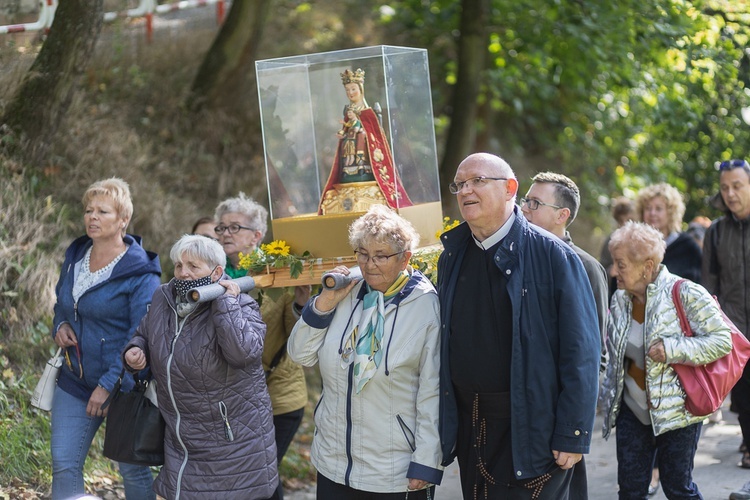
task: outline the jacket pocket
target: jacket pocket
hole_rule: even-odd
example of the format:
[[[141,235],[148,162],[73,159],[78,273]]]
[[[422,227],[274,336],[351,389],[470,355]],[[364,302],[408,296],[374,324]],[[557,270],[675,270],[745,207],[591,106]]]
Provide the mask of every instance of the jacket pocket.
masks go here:
[[[397,414],[396,417],[398,423],[404,436],[407,443],[412,452],[416,451],[415,437],[413,432],[404,421],[401,416]]]
[[[219,404],[219,409],[223,422],[223,424],[225,439],[230,442],[234,441],[234,437],[233,432],[229,423],[227,407],[222,400]]]
[[[314,436],[317,435],[318,431],[318,427],[316,422],[317,414],[318,411],[323,400],[324,394],[323,390],[321,393],[319,400],[316,404],[314,408],[313,415],[313,421],[315,424],[314,432]]]

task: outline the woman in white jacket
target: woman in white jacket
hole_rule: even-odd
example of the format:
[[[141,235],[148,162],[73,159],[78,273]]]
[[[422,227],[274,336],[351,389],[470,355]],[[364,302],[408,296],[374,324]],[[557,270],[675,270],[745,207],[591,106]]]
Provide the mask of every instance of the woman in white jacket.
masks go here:
[[[349,241],[356,254],[364,278],[338,290],[325,289],[306,306],[289,339],[288,352],[293,360],[305,366],[319,365],[324,389],[315,411],[316,428],[312,448],[312,461],[318,471],[317,499],[403,499],[406,491],[409,499],[430,499],[442,477],[440,442],[438,433],[440,344],[438,297],[430,281],[407,264],[420,238],[410,223],[385,206],[375,205],[365,215],[354,221],[349,230]],[[340,265],[333,271],[346,275],[350,270]]]

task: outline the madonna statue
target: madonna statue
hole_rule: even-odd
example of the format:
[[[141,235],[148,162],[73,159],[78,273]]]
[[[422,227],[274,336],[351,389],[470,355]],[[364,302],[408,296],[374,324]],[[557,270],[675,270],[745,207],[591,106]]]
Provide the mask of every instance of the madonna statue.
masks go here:
[[[343,111],[342,127],[338,132],[338,144],[332,168],[321,198],[319,214],[334,213],[353,211],[366,211],[369,204],[382,203],[392,208],[411,206],[412,204],[395,169],[389,145],[377,114],[368,106],[364,96],[364,83],[365,73],[361,68],[354,71],[348,69],[341,73],[342,82],[349,100]]]

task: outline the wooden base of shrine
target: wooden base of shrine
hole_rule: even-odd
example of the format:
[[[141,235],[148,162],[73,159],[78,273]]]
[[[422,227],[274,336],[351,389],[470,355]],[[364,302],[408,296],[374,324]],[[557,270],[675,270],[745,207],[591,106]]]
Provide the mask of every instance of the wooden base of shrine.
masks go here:
[[[291,278],[289,267],[273,268],[267,268],[265,272],[251,274],[255,281],[256,288],[279,288],[292,286],[319,285],[321,284],[323,274],[340,265],[351,267],[356,266],[357,262],[355,256],[347,257],[319,259],[315,259],[312,264],[305,263],[303,270],[297,278]]]

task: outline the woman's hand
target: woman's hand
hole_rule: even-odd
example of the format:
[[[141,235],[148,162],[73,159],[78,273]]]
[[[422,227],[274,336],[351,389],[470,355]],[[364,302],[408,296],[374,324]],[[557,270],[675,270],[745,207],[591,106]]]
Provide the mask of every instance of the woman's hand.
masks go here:
[[[240,286],[232,280],[223,280],[218,283],[226,289],[225,295],[239,296],[240,292]]]
[[[334,309],[339,302],[344,299],[360,280],[353,280],[346,287],[336,290],[323,288],[315,303],[315,308],[321,312],[328,312]],[[344,266],[338,266],[329,272],[331,273],[338,273],[346,276],[350,274],[348,267]]]
[[[109,392],[101,386],[97,386],[90,398],[87,405],[86,412],[89,417],[105,417],[107,414],[108,408],[103,410],[100,406],[106,401],[109,396]]]
[[[58,347],[64,348],[76,345],[77,343],[77,338],[72,328],[69,323],[62,323],[58,329],[55,335],[54,340]]]
[[[425,481],[416,479],[409,479],[408,490],[420,490],[426,488],[429,483]]]
[[[662,363],[666,363],[666,354],[663,342],[661,339],[652,344],[648,350],[647,355],[654,361]]]
[[[294,295],[294,299],[296,304],[301,307],[305,306],[309,299],[311,294],[311,285],[305,285],[303,286],[295,286]]]
[[[146,358],[145,354],[141,348],[137,347],[133,347],[125,353],[125,360],[129,367],[135,370],[143,370],[146,366]]]

